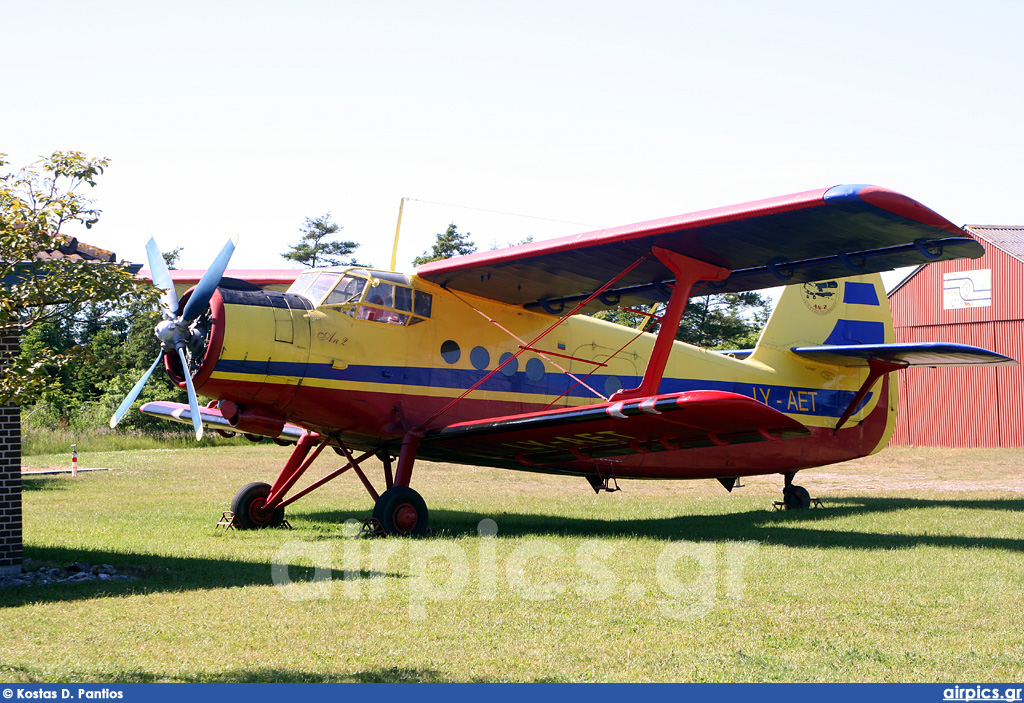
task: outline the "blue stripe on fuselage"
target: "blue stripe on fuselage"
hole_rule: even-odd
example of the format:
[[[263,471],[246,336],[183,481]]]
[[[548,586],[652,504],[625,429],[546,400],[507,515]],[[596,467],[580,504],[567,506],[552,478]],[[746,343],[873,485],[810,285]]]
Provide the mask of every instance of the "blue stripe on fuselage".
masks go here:
[[[222,360],[217,363],[216,372],[242,374],[300,377],[340,383],[369,383],[395,386],[396,393],[403,386],[463,391],[471,387],[485,376],[486,372],[465,369],[362,365],[351,365],[343,369],[336,369],[330,364],[312,364],[288,362]],[[658,389],[661,394],[703,390],[723,391],[751,397],[786,414],[838,418],[857,394],[851,391],[720,381],[665,378]],[[551,397],[564,395],[574,398],[595,398],[591,392],[563,373],[548,373],[539,381],[531,381],[523,371],[510,376],[496,374],[486,381],[478,390],[522,394],[527,404],[535,396],[540,403],[543,396]],[[585,378],[587,385],[604,392],[609,386],[630,388],[638,386],[642,378],[635,376],[612,376],[595,374]],[[873,394],[869,394],[859,407],[858,411],[868,402]]]

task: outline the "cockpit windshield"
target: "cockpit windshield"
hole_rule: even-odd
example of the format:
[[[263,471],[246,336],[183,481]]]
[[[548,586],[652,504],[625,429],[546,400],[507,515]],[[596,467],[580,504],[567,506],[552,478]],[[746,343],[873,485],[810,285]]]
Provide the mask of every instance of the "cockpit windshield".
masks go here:
[[[287,291],[304,296],[318,307],[342,313],[359,320],[398,325],[413,325],[430,318],[432,305],[432,295],[412,288],[408,277],[397,273],[350,269],[344,272],[311,271],[301,274]]]
[[[318,304],[328,290],[334,287],[340,277],[338,273],[322,271],[309,271],[302,274],[292,283],[287,292],[302,295],[311,301],[314,305]]]

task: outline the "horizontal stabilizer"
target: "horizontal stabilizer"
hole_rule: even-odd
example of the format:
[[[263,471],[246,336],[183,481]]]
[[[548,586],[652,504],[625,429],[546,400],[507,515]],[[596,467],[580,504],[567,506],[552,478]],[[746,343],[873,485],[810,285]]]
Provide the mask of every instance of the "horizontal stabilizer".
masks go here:
[[[442,455],[450,460],[481,458],[504,460],[513,467],[587,463],[593,460],[656,452],[773,440],[810,435],[809,430],[799,422],[750,397],[729,392],[702,390],[553,410],[459,423],[428,432],[421,445],[424,454]]]
[[[808,347],[796,347],[792,349],[795,354],[816,361],[842,366],[859,367],[868,365],[868,361],[872,359],[915,366],[925,366],[929,367],[982,365],[987,366],[1015,366],[1018,362],[1012,358],[978,347],[952,343],[892,343],[888,344],[834,345]]]
[[[192,425],[192,412],[188,404],[159,401],[143,404],[138,410],[148,415],[183,424]],[[204,407],[199,409],[202,424],[205,428],[232,433],[241,433],[238,429],[232,426],[217,408],[208,408]],[[283,429],[277,438],[287,440],[297,440],[307,432],[304,428],[290,423],[285,423]]]

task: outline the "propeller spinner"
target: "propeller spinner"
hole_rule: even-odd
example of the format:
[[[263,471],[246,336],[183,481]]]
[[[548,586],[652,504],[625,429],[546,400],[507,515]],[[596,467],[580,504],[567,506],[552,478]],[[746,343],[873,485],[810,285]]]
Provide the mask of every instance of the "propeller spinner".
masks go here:
[[[233,253],[237,240],[233,238],[227,242],[212,264],[194,288],[179,316],[178,312],[179,304],[173,281],[162,255],[153,238],[149,238],[146,247],[148,261],[155,285],[163,291],[160,301],[163,319],[156,325],[155,334],[161,344],[161,351],[152,365],[133,387],[110,419],[110,427],[114,428],[127,412],[140,394],[146,383],[166,354],[176,353],[180,361],[185,380],[196,440],[202,439],[203,429],[199,407],[185,350],[194,340],[195,333],[191,325],[206,311]]]

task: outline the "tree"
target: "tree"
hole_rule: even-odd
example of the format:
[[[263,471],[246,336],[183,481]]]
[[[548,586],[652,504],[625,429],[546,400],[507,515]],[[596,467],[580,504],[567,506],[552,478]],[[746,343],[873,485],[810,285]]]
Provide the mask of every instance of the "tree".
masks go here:
[[[717,294],[692,298],[688,303],[675,338],[700,347],[714,349],[741,349],[754,347],[771,310],[771,299],[755,292]],[[594,317],[638,329],[648,317],[620,308],[595,312]],[[644,330],[655,333],[659,327],[657,321],[650,321]],[[655,316],[664,313],[663,303],[654,310]]]
[[[19,170],[0,175],[0,331],[19,336],[48,321],[58,321],[60,329],[52,335],[40,335],[29,353],[7,360],[0,378],[0,404],[23,403],[37,397],[50,382],[53,372],[73,360],[82,351],[75,344],[65,345],[76,319],[89,304],[120,300],[155,301],[157,293],[151,284],[135,277],[125,263],[87,261],[78,257],[40,258],[40,252],[55,252],[68,245],[73,239],[62,230],[75,222],[90,230],[98,221],[101,211],[80,192],[85,185],[93,186],[108,164],[106,158],[90,158],[77,151],[59,151]],[[10,165],[5,154],[0,154],[0,167]]]
[[[290,251],[283,253],[282,257],[312,268],[320,266],[339,266],[358,265],[354,258],[344,262],[342,257],[349,257],[360,244],[353,241],[338,241],[329,239],[343,228],[331,220],[331,213],[327,211],[324,215],[314,218],[306,218],[304,225],[299,229],[303,234],[298,244],[290,246]]]
[[[476,246],[470,239],[471,233],[459,233],[455,224],[451,222],[445,233],[438,233],[431,252],[425,252],[413,260],[414,266],[419,266],[432,261],[450,258],[456,256],[470,254],[476,252]]]
[[[162,257],[169,270],[173,270],[177,268],[183,248],[184,247],[177,247],[168,252],[161,252]]]
[[[675,339],[706,348],[715,349],[741,349],[754,347],[771,311],[771,299],[756,292],[744,292],[709,295],[690,299]]]

